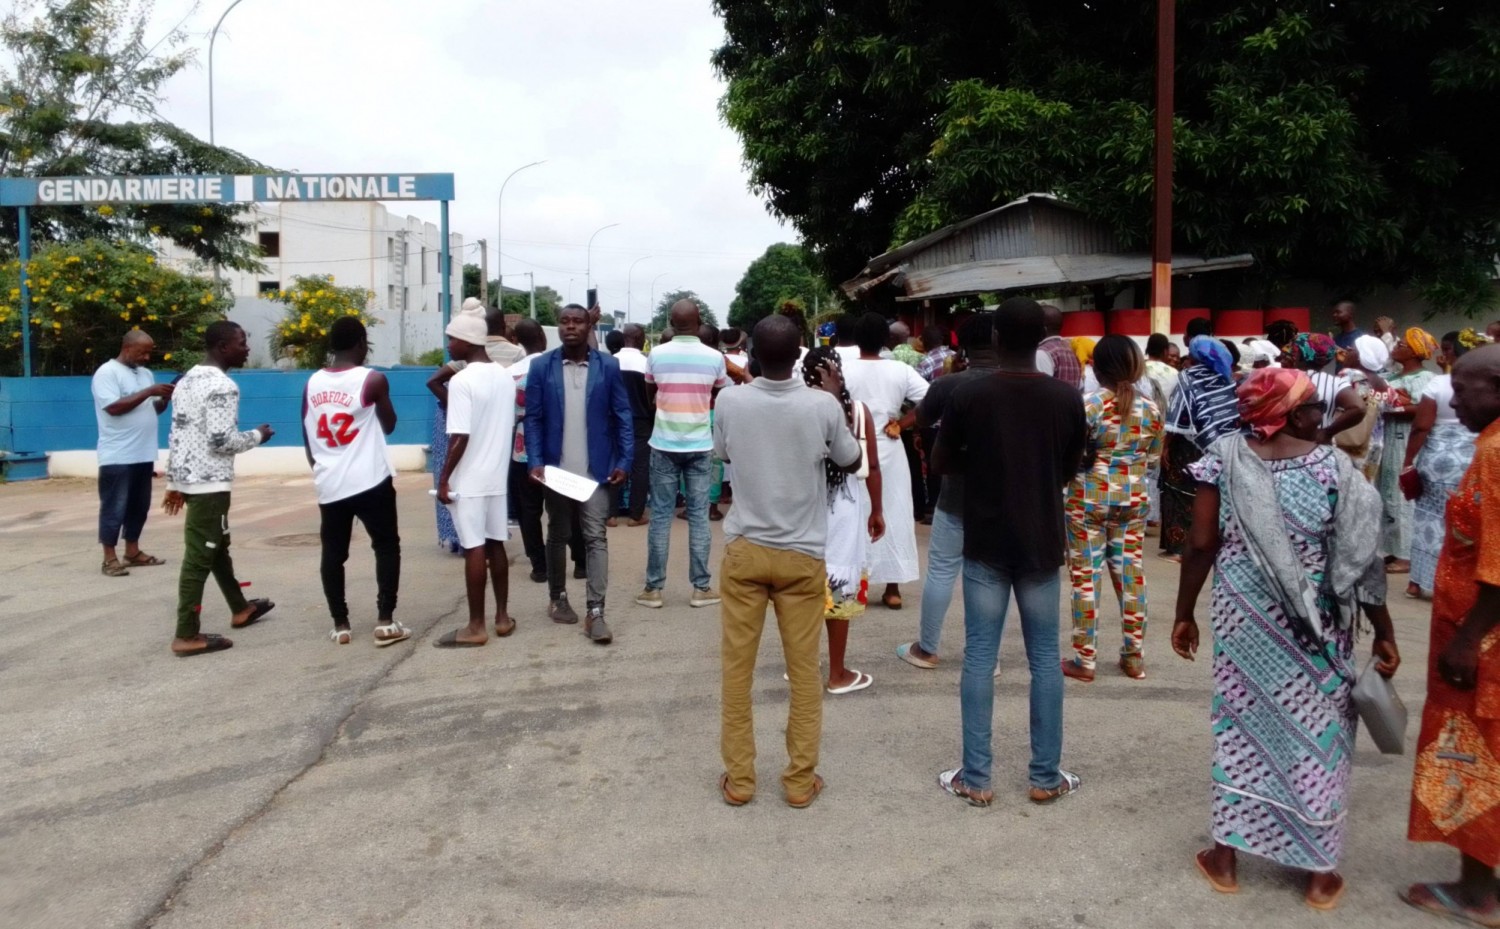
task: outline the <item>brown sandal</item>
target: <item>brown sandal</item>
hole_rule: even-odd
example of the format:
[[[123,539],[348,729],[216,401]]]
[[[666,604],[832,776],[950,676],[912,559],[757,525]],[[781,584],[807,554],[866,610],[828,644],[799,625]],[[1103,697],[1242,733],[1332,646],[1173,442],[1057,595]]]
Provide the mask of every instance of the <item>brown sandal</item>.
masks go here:
[[[103,561],[101,567],[101,573],[106,576],[113,577],[117,577],[128,576],[130,572],[127,566],[117,558]]]
[[[742,806],[748,804],[752,798],[748,797],[742,797],[734,793],[729,786],[729,776],[727,772],[723,772],[720,776],[718,783],[723,801],[728,805],[734,807]]]
[[[891,610],[900,610],[903,606],[902,597],[898,594],[884,594],[881,598],[882,605]]]
[[[132,567],[139,567],[160,566],[166,564],[164,560],[155,556],[150,555],[142,551],[138,551],[135,556],[127,557],[126,564]]]

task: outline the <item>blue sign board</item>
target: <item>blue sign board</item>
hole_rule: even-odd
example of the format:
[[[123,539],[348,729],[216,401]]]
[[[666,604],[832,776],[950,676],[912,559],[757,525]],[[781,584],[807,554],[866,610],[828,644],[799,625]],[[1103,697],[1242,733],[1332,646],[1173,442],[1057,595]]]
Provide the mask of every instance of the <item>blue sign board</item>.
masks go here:
[[[341,201],[446,201],[454,199],[454,174],[294,174],[256,175],[201,175],[114,177],[0,178],[0,206],[86,206],[158,203],[235,203],[297,201],[318,202]]]

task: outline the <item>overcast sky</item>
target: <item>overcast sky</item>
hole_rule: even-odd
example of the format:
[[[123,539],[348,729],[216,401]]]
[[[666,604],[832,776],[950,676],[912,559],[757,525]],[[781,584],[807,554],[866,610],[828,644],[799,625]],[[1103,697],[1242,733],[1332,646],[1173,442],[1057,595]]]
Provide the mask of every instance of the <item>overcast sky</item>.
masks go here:
[[[707,0],[507,0],[244,0],[224,21],[214,55],[216,141],[276,168],[309,172],[453,172],[457,187],[451,225],[469,243],[488,238],[493,277],[499,189],[507,173],[533,160],[547,163],[518,173],[505,189],[503,224],[506,284],[524,288],[523,271],[581,303],[584,291],[587,240],[609,222],[621,224],[596,236],[591,267],[605,309],[625,308],[628,267],[639,257],[632,279],[634,319],[645,318],[651,289],[695,289],[723,319],[744,267],[775,241],[795,241],[795,231],[773,219],[748,189],[737,136],[720,122],[716,107],[723,90],[708,61],[723,32]],[[206,139],[208,135],[207,34],[230,0],[207,0],[187,24],[200,61],[167,84],[163,115]],[[158,0],[155,19],[167,27],[192,8],[185,0]],[[392,210],[437,219],[436,204],[391,204]],[[478,250],[470,247],[463,260],[478,263]]]

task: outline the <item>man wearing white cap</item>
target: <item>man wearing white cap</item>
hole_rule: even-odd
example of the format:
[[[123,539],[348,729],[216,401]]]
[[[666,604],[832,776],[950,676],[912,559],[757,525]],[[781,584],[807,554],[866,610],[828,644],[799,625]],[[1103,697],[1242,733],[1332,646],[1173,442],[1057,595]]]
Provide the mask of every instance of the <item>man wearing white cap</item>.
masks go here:
[[[464,556],[469,619],[465,627],[446,633],[433,644],[447,648],[477,647],[487,643],[485,607],[486,573],[494,588],[497,602],[494,618],[496,637],[509,636],[516,624],[508,614],[508,562],[503,543],[508,540],[507,485],[516,407],[516,380],[498,364],[493,364],[486,350],[487,328],[482,306],[459,312],[446,328],[449,355],[469,364],[449,380],[447,418],[448,443],[446,460],[438,483],[438,499],[449,507]]]

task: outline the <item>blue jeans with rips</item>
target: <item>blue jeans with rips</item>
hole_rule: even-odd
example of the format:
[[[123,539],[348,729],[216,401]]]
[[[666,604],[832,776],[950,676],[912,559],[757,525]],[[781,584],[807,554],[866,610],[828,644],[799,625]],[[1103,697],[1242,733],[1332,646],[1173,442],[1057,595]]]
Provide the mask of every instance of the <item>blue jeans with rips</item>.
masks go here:
[[[652,448],[650,462],[650,522],[648,532],[648,559],[646,585],[647,590],[659,590],[665,587],[671,528],[680,478],[683,485],[689,531],[690,579],[694,589],[708,589],[712,583],[709,568],[711,533],[708,513],[711,472],[711,453],[707,451],[688,453],[665,452]]]
[[[963,567],[966,641],[960,689],[963,745],[962,779],[971,788],[988,789],[991,783],[994,674],[1001,638],[1012,591],[1017,603],[1030,674],[1030,786],[1053,789],[1061,782],[1063,680],[1058,640],[1060,617],[1060,575],[1058,569],[1027,575],[1019,575],[967,558]]]

